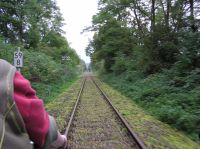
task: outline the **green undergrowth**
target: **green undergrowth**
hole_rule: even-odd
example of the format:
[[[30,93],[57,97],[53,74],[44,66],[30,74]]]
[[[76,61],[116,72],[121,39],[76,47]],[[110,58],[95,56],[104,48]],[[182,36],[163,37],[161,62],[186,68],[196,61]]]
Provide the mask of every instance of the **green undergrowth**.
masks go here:
[[[199,142],[198,136],[200,133],[200,91],[199,93],[200,88],[199,84],[200,80],[199,70],[195,70],[194,72],[191,72],[186,75],[180,74],[172,74],[169,69],[168,72],[158,73],[159,74],[150,75],[146,77],[135,75],[129,75],[133,77],[127,78],[127,74],[122,75],[117,77],[113,74],[105,75],[102,79],[114,88],[121,92],[124,95],[128,97],[141,107],[147,112],[155,117],[161,121],[168,124],[177,129],[183,132],[194,141]]]
[[[64,131],[69,120],[70,116],[70,114],[74,105],[76,101],[77,96],[80,89],[81,83],[82,82],[81,79],[78,79],[78,80],[69,86],[69,87],[62,90],[62,93],[61,93],[54,98],[54,100],[52,100],[45,105],[45,107],[51,116],[55,117],[58,127],[61,132]]]
[[[37,91],[38,96],[42,99],[43,99],[44,103],[46,104],[54,100],[57,96],[63,92],[72,85],[75,81],[79,79],[79,77],[77,76],[72,78],[71,78],[64,82],[54,83],[47,84],[41,83],[32,83],[33,86]]]
[[[128,122],[139,137],[140,138],[144,141],[147,147],[147,148],[172,149],[200,149],[200,146],[194,142],[181,132],[174,128],[166,124],[159,121],[141,108],[132,100],[131,99],[126,97],[105,83],[99,82],[99,83],[103,89],[110,98],[115,107],[118,109],[123,116]]]

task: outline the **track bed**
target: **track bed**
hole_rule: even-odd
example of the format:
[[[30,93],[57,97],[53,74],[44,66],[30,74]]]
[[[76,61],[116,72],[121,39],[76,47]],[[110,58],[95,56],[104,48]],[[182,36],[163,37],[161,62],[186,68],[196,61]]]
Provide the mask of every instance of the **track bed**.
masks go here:
[[[136,149],[140,148],[138,146],[132,138],[129,133],[113,110],[101,94],[98,89],[95,85],[90,77],[87,77],[83,91],[82,95],[72,122],[68,136],[68,148],[72,149],[73,148],[89,149],[94,148],[107,148],[111,149],[113,148]]]

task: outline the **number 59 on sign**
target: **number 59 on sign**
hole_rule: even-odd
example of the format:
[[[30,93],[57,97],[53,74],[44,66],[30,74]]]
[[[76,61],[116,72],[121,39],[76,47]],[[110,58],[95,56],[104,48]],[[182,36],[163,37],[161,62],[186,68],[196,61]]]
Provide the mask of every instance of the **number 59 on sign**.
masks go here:
[[[24,67],[23,66],[23,53],[20,51],[16,51],[18,52],[14,52],[14,66],[18,68]]]

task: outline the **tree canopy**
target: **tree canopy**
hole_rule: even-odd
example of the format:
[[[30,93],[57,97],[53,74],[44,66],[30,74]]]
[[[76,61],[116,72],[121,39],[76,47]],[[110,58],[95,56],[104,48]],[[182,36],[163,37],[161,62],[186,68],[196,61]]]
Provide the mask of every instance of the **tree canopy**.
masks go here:
[[[93,16],[93,25],[88,29],[95,32],[94,38],[86,49],[86,53],[91,56],[94,63],[103,59],[106,72],[111,70],[111,66],[116,68],[119,63],[118,60],[123,57],[134,60],[140,57],[141,64],[144,69],[142,70],[148,74],[156,72],[164,68],[170,67],[179,60],[184,55],[183,48],[192,55],[189,60],[193,63],[191,66],[200,66],[197,57],[199,58],[199,48],[194,51],[182,43],[189,39],[185,36],[187,35],[195,37],[199,36],[200,19],[199,18],[200,12],[199,6],[200,2],[197,0],[156,0],[151,0],[147,1],[143,0],[132,1],[128,0],[99,0],[99,12]],[[136,55],[136,54],[139,47],[142,55]],[[191,40],[189,43],[192,45],[196,42]],[[128,68],[125,68],[126,71]]]

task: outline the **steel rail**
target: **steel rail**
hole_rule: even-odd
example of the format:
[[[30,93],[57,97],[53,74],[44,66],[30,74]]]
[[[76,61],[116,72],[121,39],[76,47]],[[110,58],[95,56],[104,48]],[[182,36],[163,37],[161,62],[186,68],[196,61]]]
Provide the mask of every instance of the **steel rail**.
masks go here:
[[[77,109],[81,96],[85,85],[86,79],[86,77],[85,77],[82,82],[82,84],[79,92],[78,95],[75,105],[71,114],[70,119],[66,128],[64,135],[67,137],[68,137],[69,132],[72,122],[74,118],[75,113]]]
[[[109,104],[114,111],[117,115],[121,121],[127,129],[131,136],[135,141],[139,147],[141,149],[147,149],[147,148],[144,143],[140,140],[136,133],[135,133],[127,122],[122,116],[120,112],[114,107],[111,101],[108,97],[104,92],[95,81],[91,75],[91,78],[96,87],[97,87],[104,98]]]

